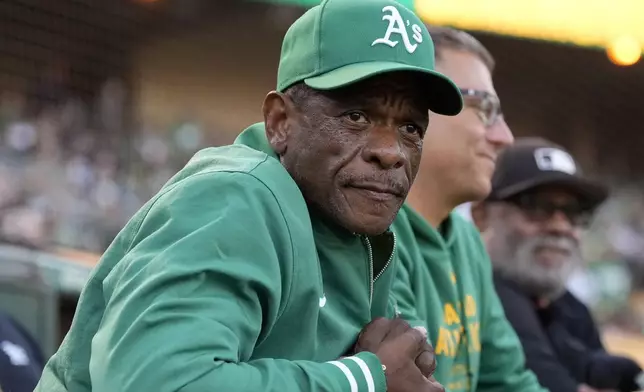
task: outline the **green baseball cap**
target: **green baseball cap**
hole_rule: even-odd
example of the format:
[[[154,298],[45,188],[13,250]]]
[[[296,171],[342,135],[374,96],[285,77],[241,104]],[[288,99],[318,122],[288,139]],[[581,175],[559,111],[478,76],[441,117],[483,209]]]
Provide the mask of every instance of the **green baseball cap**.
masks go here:
[[[324,0],[321,4],[310,9],[291,26],[284,37],[278,71],[277,90],[281,92],[300,81],[316,90],[333,90],[381,74],[397,71],[416,72],[425,85],[429,100],[429,110],[442,115],[456,115],[462,110],[463,103],[460,91],[450,79],[435,70],[435,54],[433,42],[424,24],[412,11],[393,0]]]

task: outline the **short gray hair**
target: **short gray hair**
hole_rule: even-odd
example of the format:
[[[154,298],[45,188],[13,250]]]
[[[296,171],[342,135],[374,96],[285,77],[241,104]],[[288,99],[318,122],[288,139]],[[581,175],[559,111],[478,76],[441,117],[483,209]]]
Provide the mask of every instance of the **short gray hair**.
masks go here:
[[[437,62],[441,60],[443,50],[448,49],[467,52],[476,56],[480,59],[492,73],[495,67],[495,62],[494,58],[484,45],[474,37],[467,32],[447,27],[428,25],[427,27],[435,47],[435,54]]]

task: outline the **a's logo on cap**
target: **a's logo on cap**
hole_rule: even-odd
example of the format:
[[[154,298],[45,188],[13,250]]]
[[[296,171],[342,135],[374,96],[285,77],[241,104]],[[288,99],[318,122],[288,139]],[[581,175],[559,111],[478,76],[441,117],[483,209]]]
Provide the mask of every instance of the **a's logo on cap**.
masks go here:
[[[418,46],[423,41],[422,30],[418,24],[411,25],[412,37],[416,43],[411,42],[406,26],[410,26],[410,21],[406,19],[406,24],[397,8],[394,6],[389,5],[384,7],[381,11],[386,15],[383,15],[382,20],[390,21],[383,38],[379,38],[373,41],[372,46],[379,44],[384,44],[393,48],[400,42],[397,40],[392,42],[391,38],[392,34],[398,34],[401,38],[406,49],[410,54],[414,53]]]
[[[534,151],[534,155],[538,168],[543,171],[557,171],[566,173],[571,175],[575,174],[577,170],[575,162],[571,155],[564,151],[554,148],[540,148]]]

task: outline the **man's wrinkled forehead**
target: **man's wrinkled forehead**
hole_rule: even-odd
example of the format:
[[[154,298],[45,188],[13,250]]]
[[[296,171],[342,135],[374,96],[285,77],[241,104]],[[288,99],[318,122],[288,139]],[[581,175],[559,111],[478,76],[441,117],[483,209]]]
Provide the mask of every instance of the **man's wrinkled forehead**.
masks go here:
[[[320,91],[321,94],[333,101],[336,105],[350,107],[371,107],[386,106],[399,108],[405,106],[420,112],[426,112],[429,105],[429,101],[426,94],[420,86],[419,77],[412,74],[402,73],[392,73],[373,77],[342,88],[326,91]]]

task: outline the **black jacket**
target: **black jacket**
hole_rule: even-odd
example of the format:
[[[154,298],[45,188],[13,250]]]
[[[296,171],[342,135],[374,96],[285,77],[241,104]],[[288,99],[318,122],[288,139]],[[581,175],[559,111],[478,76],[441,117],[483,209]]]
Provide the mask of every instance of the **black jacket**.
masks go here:
[[[603,347],[597,327],[587,307],[568,292],[545,309],[538,309],[534,301],[523,293],[517,285],[495,275],[495,286],[504,308],[507,317],[517,333],[522,343],[526,357],[526,364],[536,375],[542,385],[552,392],[576,392],[579,384],[586,384],[597,389],[612,389],[629,392],[638,390],[635,380],[642,369],[633,360],[608,354]]]
[[[16,322],[6,315],[0,312],[0,386],[3,392],[32,392],[34,389],[41,375],[44,364],[44,362],[40,349],[27,332]]]

